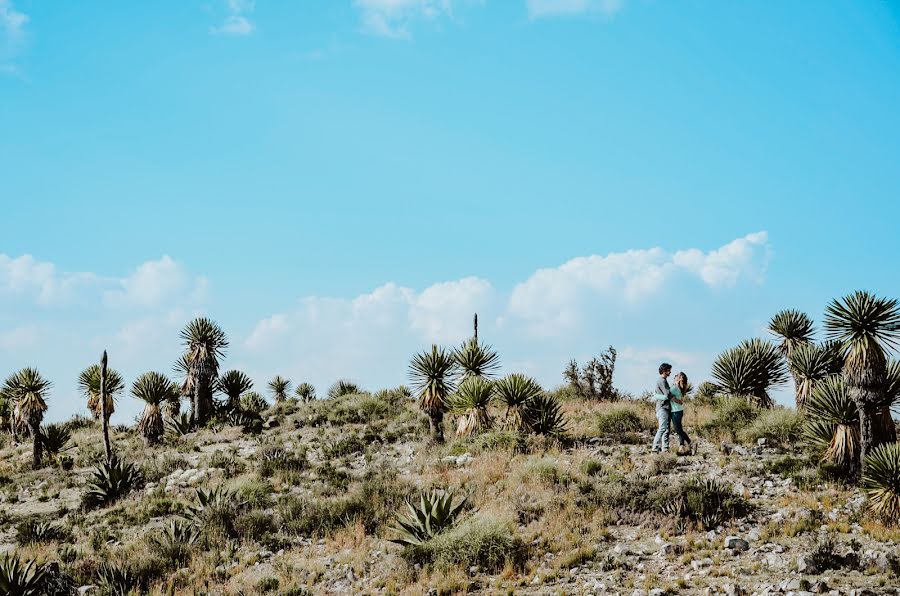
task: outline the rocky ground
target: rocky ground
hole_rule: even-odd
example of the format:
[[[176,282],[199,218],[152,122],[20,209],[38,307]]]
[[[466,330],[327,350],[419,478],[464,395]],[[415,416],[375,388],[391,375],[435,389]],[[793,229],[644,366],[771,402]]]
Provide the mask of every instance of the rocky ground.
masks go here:
[[[854,488],[820,475],[806,452],[763,439],[743,444],[723,443],[718,436],[697,437],[697,454],[684,457],[648,452],[653,413],[645,404],[566,403],[573,443],[518,442],[510,433],[494,432],[433,447],[426,442],[426,425],[411,402],[386,397],[346,396],[337,402],[282,405],[266,413],[269,427],[255,437],[226,424],[181,437],[169,437],[164,445],[147,449],[133,430],[118,426],[112,436],[117,452],[141,465],[147,482],[113,505],[92,511],[80,510],[80,499],[101,448],[95,423],[74,432],[73,469],[29,469],[30,446],[0,442],[0,550],[40,562],[55,561],[86,593],[110,591],[98,572],[105,562],[129,569],[144,582],[134,593],[237,594],[451,593],[582,594],[899,594],[897,541],[900,533],[867,516],[864,497]],[[433,486],[468,495],[468,505],[458,535],[445,562],[418,560],[391,541],[395,516],[406,500]],[[195,489],[222,485],[238,494],[242,503],[220,535],[207,528],[207,542],[198,542],[186,559],[167,561],[153,539],[196,500]],[[693,519],[661,496],[644,505],[645,498],[693,479],[714,479],[741,502],[741,515],[725,519]],[[596,431],[598,419],[624,407],[638,413],[642,424],[625,443]],[[23,543],[18,530],[28,520],[44,521],[64,530],[61,538]],[[500,552],[501,562],[489,565],[479,556]]]

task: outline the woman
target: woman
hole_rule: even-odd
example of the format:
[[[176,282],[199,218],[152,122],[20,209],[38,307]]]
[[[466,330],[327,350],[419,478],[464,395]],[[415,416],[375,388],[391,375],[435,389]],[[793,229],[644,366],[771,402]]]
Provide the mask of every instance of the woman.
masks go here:
[[[679,448],[678,453],[681,455],[692,453],[692,444],[690,439],[683,428],[684,400],[689,390],[687,377],[685,373],[680,372],[674,377],[675,385],[672,389],[671,407],[672,425],[674,432],[679,436]]]

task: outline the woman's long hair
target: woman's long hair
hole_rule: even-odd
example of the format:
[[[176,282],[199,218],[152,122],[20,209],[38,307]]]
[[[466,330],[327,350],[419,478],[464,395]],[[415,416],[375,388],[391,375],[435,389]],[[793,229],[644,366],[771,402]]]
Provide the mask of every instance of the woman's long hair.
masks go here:
[[[682,396],[686,396],[689,387],[688,382],[688,378],[684,372],[680,372],[676,374],[674,379],[676,387],[682,392]]]

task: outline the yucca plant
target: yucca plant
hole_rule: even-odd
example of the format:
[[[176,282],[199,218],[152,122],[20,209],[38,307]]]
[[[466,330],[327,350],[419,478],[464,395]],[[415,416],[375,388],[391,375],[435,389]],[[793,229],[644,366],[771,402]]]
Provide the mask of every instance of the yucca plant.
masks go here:
[[[806,414],[803,430],[803,435],[807,442],[823,450],[822,459],[847,470],[854,470],[857,466],[860,450],[860,434],[858,408],[850,397],[844,379],[838,375],[833,375],[815,384],[805,404]]]
[[[0,560],[0,594],[15,596],[40,596],[44,593],[43,588],[43,582],[46,574],[43,568],[33,560],[23,561],[14,554],[6,554]]]
[[[167,431],[178,437],[188,434],[193,430],[192,422],[189,414],[185,413],[169,418],[165,423],[165,427]]]
[[[186,380],[182,387],[182,393],[191,396],[193,422],[200,427],[206,423],[213,406],[212,396],[218,374],[220,360],[224,358],[228,343],[226,334],[214,321],[200,316],[188,323],[181,333],[181,337],[185,351],[185,362],[187,369]]]
[[[882,444],[873,450],[867,458],[864,469],[861,486],[868,498],[868,509],[885,521],[891,524],[895,524],[900,521],[900,443]]]
[[[51,461],[55,460],[58,455],[72,448],[71,441],[71,432],[63,425],[52,424],[41,427],[41,437],[43,444],[43,448],[47,453]]]
[[[246,502],[238,497],[236,493],[221,486],[208,490],[196,489],[195,493],[196,497],[195,503],[187,506],[183,516],[199,531],[208,536],[217,532],[226,535],[234,535],[234,519],[239,511],[245,506]]]
[[[180,391],[175,383],[159,372],[147,372],[136,379],[132,385],[131,392],[134,397],[145,402],[145,407],[137,425],[138,430],[148,444],[155,444],[159,442],[164,432],[164,423],[162,413],[162,406],[173,399],[177,399]]]
[[[231,412],[240,408],[240,398],[242,394],[252,389],[253,383],[249,376],[242,372],[237,370],[229,370],[222,375],[218,380],[218,390],[225,394],[227,399],[225,406],[226,412]]]
[[[134,465],[121,460],[115,455],[110,461],[99,464],[92,473],[87,486],[87,490],[82,500],[82,504],[85,509],[92,509],[113,503],[141,485],[143,481],[143,477],[139,469]]]
[[[528,426],[533,433],[557,440],[564,440],[568,433],[568,425],[559,402],[555,396],[543,393],[533,398],[527,422]]]
[[[518,374],[511,374],[499,380],[494,383],[494,391],[496,398],[506,409],[503,421],[503,429],[523,432],[528,430],[528,420],[531,415],[530,411],[534,400],[543,393],[543,389],[533,378]]]
[[[443,442],[443,416],[447,409],[446,400],[456,389],[456,362],[452,354],[443,348],[433,345],[431,349],[415,355],[412,359],[409,366],[409,372],[413,387],[418,397],[421,410],[428,414],[432,440],[439,443]]]
[[[893,423],[887,424],[891,412],[886,404],[887,370],[887,350],[897,348],[900,343],[900,309],[896,300],[877,297],[869,292],[858,291],[840,300],[833,300],[826,309],[825,328],[828,338],[841,342],[846,355],[843,372],[848,394],[857,406],[860,419],[860,460],[864,465],[869,452],[880,442],[889,442],[897,439]]]
[[[799,345],[793,350],[789,359],[789,368],[794,378],[796,387],[796,403],[798,411],[802,411],[809,396],[817,383],[840,372],[843,365],[843,359],[838,345],[833,342],[827,342],[821,345],[806,343]]]
[[[344,379],[340,379],[333,384],[328,390],[327,395],[329,399],[336,399],[345,395],[360,393],[361,391],[360,387],[351,381]]]
[[[713,365],[712,374],[721,393],[744,398],[756,403],[760,407],[772,407],[773,403],[768,391],[785,383],[788,379],[787,367],[777,347],[766,341],[756,338],[741,342],[739,346],[727,350],[720,354]]]
[[[797,410],[802,411],[801,385],[790,364],[796,351],[801,347],[811,344],[814,331],[814,326],[812,321],[806,314],[796,310],[789,309],[778,312],[770,321],[768,330],[780,340],[778,348],[782,355],[788,363],[795,382],[795,398]]]
[[[454,358],[459,368],[463,380],[473,377],[482,377],[486,379],[491,379],[495,377],[500,367],[499,356],[490,346],[479,343],[476,338],[471,338],[454,351]]]
[[[885,399],[890,403],[891,407],[896,407],[900,406],[900,361],[894,360],[890,360],[887,366],[885,389]]]
[[[271,391],[275,401],[278,402],[286,400],[291,387],[291,382],[279,375],[276,375],[268,384],[269,390]]]
[[[298,400],[305,403],[306,403],[316,400],[316,392],[314,386],[309,383],[303,382],[298,385],[295,390],[295,395]]]
[[[240,402],[241,409],[247,412],[258,414],[265,410],[269,405],[262,395],[254,391],[248,391],[241,395]]]
[[[4,393],[12,398],[14,404],[14,416],[26,424],[32,436],[33,442],[33,467],[36,469],[40,467],[42,462],[42,449],[43,445],[40,430],[40,426],[47,408],[46,400],[52,383],[41,375],[39,371],[33,368],[23,368],[6,379],[4,386]]]
[[[481,377],[472,376],[462,382],[456,392],[447,397],[446,403],[448,411],[458,417],[456,436],[467,436],[484,432],[494,425],[488,409],[494,397],[494,391],[493,382]]]
[[[99,567],[96,575],[98,584],[101,589],[101,593],[111,596],[128,596],[140,591],[143,587],[141,578],[128,566],[119,566],[109,562],[102,562]]]
[[[101,419],[101,406],[100,402],[101,392],[101,366],[96,364],[88,367],[80,373],[78,381],[78,388],[86,399],[88,408],[95,419]],[[108,369],[106,377],[106,411],[107,419],[114,413],[118,395],[122,392],[125,386],[122,376],[113,369]]]
[[[397,515],[397,525],[392,530],[400,536],[391,541],[404,546],[414,546],[423,544],[451,526],[464,508],[467,502],[466,498],[461,499],[457,504],[453,504],[454,497],[453,493],[440,490],[434,490],[421,495],[417,507],[408,501],[406,504],[409,512],[407,515]]]

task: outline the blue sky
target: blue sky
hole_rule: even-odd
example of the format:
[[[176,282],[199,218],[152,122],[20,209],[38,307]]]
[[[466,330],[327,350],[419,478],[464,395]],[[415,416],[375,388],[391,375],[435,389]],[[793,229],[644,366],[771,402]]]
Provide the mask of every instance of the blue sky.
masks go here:
[[[651,385],[657,359],[666,358],[700,381],[717,351],[762,332],[768,317],[783,306],[801,308],[818,318],[829,299],[862,288],[900,298],[895,255],[900,254],[900,6],[894,2],[675,2],[624,0],[341,0],[296,2],[204,0],[133,3],[0,1],[0,274],[0,373],[35,364],[55,382],[49,418],[60,419],[85,408],[74,390],[77,373],[107,347],[112,363],[130,378],[150,368],[168,372],[179,351],[177,331],[194,314],[205,313],[220,321],[233,342],[225,365],[244,368],[261,384],[277,372],[324,388],[337,377],[351,377],[370,387],[403,383],[409,355],[433,341],[454,343],[466,335],[472,310],[481,312],[483,337],[500,349],[507,371],[522,370],[552,387],[568,358],[586,358],[612,343],[620,350],[619,384],[635,392]],[[114,421],[129,422],[141,405],[125,396]]]

